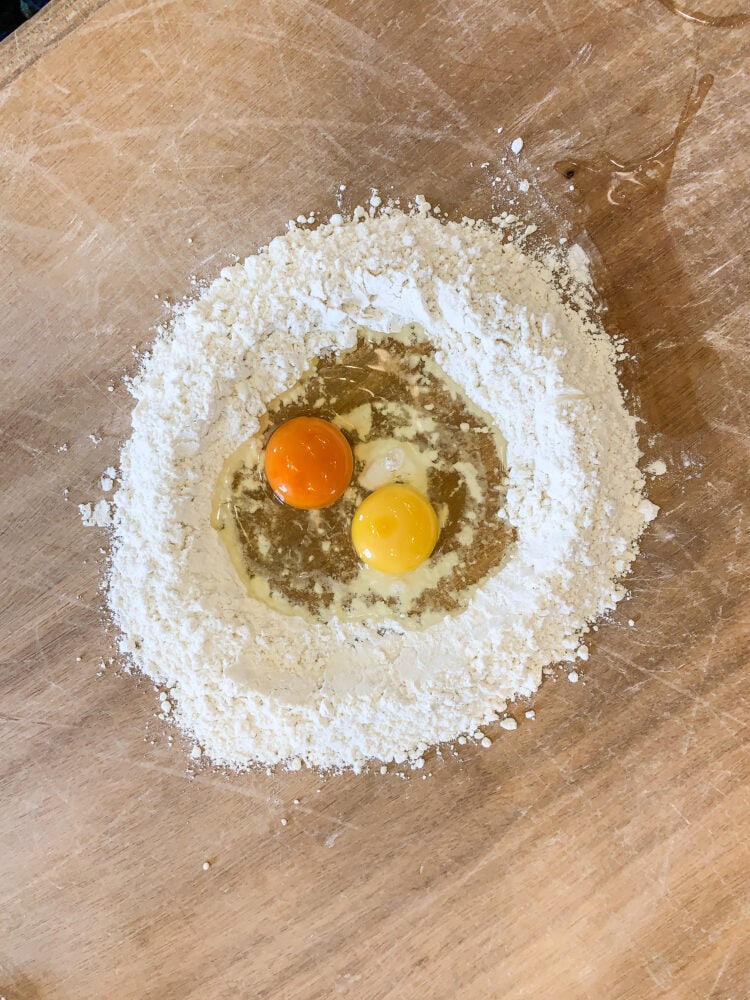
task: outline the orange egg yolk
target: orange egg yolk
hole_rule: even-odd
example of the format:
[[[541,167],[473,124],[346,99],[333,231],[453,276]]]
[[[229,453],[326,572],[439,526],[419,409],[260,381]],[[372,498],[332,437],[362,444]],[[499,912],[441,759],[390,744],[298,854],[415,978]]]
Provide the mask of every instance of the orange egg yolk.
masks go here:
[[[350,444],[340,429],[330,422],[321,418],[300,416],[286,421],[273,432],[266,447],[265,458],[265,472],[268,483],[278,499],[291,506],[302,509],[319,509],[329,506],[341,497],[349,486],[353,471],[353,457]]]
[[[439,534],[439,521],[433,507],[421,493],[409,486],[400,484],[390,484],[375,490],[360,504],[353,519],[351,531],[353,544],[360,559],[372,568],[388,574],[400,574],[415,569],[429,558],[437,542]]]

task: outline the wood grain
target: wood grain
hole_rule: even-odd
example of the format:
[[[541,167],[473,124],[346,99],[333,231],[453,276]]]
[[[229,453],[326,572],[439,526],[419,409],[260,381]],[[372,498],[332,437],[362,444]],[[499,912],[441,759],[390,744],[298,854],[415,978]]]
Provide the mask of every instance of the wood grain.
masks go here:
[[[33,17],[33,22],[26,21],[5,41],[1,50],[2,56],[0,63],[0,87],[6,86],[26,68],[76,27],[82,24],[88,16],[104,4],[108,0],[53,0]]]
[[[749,371],[748,33],[689,24],[657,3],[433,3],[198,0],[65,4],[58,0],[45,21],[26,26],[24,66],[3,75],[0,96],[0,250],[7,299],[0,321],[3,588],[0,752],[0,994],[8,1000],[137,1000],[507,998],[734,1000],[750,995],[747,544]],[[371,183],[403,196],[421,191],[451,212],[489,216],[501,203],[491,178],[516,134],[526,143],[517,170],[591,252],[612,307],[608,323],[628,336],[637,359],[625,374],[645,418],[643,448],[670,465],[650,493],[664,511],[647,536],[632,581],[632,600],[598,631],[577,686],[560,673],[545,683],[515,733],[496,730],[490,751],[466,747],[428,761],[428,777],[225,774],[189,769],[184,742],[155,718],[157,697],[148,683],[99,664],[113,653],[99,593],[104,537],[81,526],[76,504],[99,496],[98,479],[128,433],[130,402],[123,379],[170,301],[192,292],[191,276],[212,277],[233,255],[254,251],[302,210],[334,211],[340,183],[349,206],[366,197]],[[553,164],[565,158],[637,160],[668,142],[697,73],[713,72],[716,82],[681,145],[670,181],[618,206],[602,200],[585,210]],[[11,66],[18,41],[0,45],[0,60]]]

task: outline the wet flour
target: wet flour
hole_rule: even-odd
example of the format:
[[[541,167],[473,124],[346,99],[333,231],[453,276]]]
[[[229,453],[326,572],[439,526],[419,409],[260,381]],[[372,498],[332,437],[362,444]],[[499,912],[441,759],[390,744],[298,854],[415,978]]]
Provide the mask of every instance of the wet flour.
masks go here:
[[[638,537],[657,509],[644,498],[634,418],[626,410],[616,376],[616,350],[588,311],[586,256],[574,246],[566,264],[531,257],[486,224],[439,222],[422,203],[417,213],[356,214],[312,230],[294,228],[242,264],[227,269],[161,333],[131,388],[136,400],[131,437],[122,449],[120,483],[113,505],[113,547],[108,596],[123,648],[140,670],[169,688],[174,717],[214,761],[240,767],[256,763],[361,768],[369,759],[416,760],[429,745],[475,731],[501,713],[508,699],[535,691],[547,664],[575,658],[589,624],[625,596],[620,580],[636,555]],[[419,323],[436,348],[436,361],[496,423],[507,444],[508,490],[502,512],[515,537],[505,561],[480,584],[465,609],[419,631],[398,620],[314,622],[280,613],[247,595],[210,520],[212,492],[226,456],[256,430],[268,403],[298,380],[315,354],[354,346],[358,327],[393,334],[409,323]]]

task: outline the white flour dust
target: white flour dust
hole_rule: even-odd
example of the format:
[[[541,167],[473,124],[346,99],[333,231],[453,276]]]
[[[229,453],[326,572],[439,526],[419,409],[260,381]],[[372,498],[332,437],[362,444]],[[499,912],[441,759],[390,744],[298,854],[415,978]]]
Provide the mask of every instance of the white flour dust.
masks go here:
[[[371,759],[419,762],[427,746],[471,733],[501,715],[508,699],[534,692],[550,662],[575,659],[589,624],[625,596],[620,579],[636,555],[638,537],[657,509],[644,498],[634,418],[627,413],[617,382],[614,346],[588,314],[568,303],[588,302],[586,256],[575,246],[567,268],[534,259],[489,225],[439,222],[422,199],[417,214],[357,212],[311,231],[294,227],[244,263],[227,269],[160,334],[132,387],[136,401],[131,437],[122,450],[120,480],[112,503],[113,543],[108,600],[126,651],[140,670],[168,689],[172,716],[214,761],[240,767],[256,763],[360,768]],[[399,621],[311,621],[283,615],[248,596],[209,520],[213,489],[225,458],[257,428],[268,402],[297,381],[315,354],[354,346],[358,327],[393,334],[409,323],[419,323],[436,347],[438,363],[496,423],[507,443],[508,491],[503,513],[517,536],[506,561],[479,586],[465,611],[416,632]],[[105,509],[86,512],[96,524],[108,520]]]

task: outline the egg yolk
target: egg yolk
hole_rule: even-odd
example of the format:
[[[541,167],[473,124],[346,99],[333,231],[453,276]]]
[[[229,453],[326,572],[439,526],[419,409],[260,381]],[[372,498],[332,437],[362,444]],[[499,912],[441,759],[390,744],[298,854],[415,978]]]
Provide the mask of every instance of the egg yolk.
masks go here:
[[[295,508],[318,509],[329,506],[341,497],[348,487],[353,473],[353,454],[347,438],[335,425],[321,418],[301,416],[285,421],[272,434],[266,447],[264,464],[266,477],[270,486],[277,498]]]
[[[360,559],[372,568],[386,573],[397,574],[413,570],[429,558],[436,544],[439,533],[438,517],[430,503],[421,493],[409,486],[391,483],[376,490],[360,504],[353,519],[351,532],[353,544]]]

